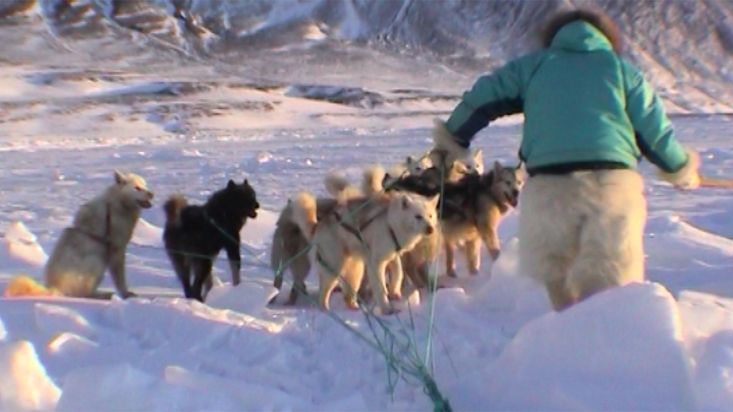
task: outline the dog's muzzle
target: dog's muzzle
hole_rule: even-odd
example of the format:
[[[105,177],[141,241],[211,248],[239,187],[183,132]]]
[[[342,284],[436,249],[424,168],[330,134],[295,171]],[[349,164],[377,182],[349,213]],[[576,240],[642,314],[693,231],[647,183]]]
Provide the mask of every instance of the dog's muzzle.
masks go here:
[[[505,194],[507,202],[508,203],[514,208],[516,208],[518,204],[519,195],[519,191],[515,189],[513,190],[512,190],[511,194]]]
[[[260,207],[260,204],[257,202],[255,202],[254,208],[249,212],[248,216],[251,218],[256,218],[257,216],[257,211]]]
[[[428,225],[426,228],[425,233],[427,235],[431,235],[433,234],[435,230],[432,225]]]
[[[152,207],[152,203],[151,200],[153,198],[153,194],[151,192],[150,194],[150,198],[151,199],[146,199],[138,200],[137,202],[140,207],[143,208],[147,209]]]

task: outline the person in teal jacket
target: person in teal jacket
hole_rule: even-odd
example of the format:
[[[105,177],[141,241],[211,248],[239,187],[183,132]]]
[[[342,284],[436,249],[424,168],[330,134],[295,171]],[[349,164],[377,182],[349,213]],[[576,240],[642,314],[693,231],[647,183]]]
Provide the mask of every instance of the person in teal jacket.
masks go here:
[[[517,58],[490,74],[480,77],[462,99],[445,123],[437,120],[434,132],[435,150],[451,160],[466,157],[474,135],[498,117],[516,113],[524,113],[523,135],[519,154],[530,176],[521,194],[519,223],[520,271],[544,284],[554,308],[560,310],[604,289],[644,279],[642,236],[647,214],[641,176],[634,170],[642,156],[658,167],[660,176],[680,189],[692,189],[699,186],[699,155],[679,144],[660,100],[637,68],[619,56],[620,36],[616,25],[601,13],[585,10],[562,12],[551,20],[543,36],[543,50]]]

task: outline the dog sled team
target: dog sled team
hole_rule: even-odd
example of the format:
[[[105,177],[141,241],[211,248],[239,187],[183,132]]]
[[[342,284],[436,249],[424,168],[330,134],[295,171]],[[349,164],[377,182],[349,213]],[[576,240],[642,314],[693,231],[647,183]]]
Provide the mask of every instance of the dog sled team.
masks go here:
[[[359,188],[334,173],[325,177],[325,184],[329,196],[317,198],[306,192],[294,194],[280,214],[272,240],[271,261],[279,290],[285,270],[292,274],[293,286],[287,303],[294,304],[299,295],[306,296],[305,280],[312,268],[319,274],[319,305],[328,310],[330,295],[339,282],[348,308],[355,308],[366,295],[362,289],[362,279],[376,306],[384,313],[392,312],[391,302],[401,299],[404,274],[414,289],[426,289],[430,281],[430,267],[445,249],[448,276],[456,276],[453,254],[456,247],[463,248],[471,274],[478,274],[482,241],[493,259],[498,258],[500,247],[496,231],[501,216],[517,203],[522,181],[520,168],[502,166],[497,162],[485,173],[480,149],[469,158],[445,164],[437,153],[417,159],[408,157],[404,165],[390,173],[378,166],[366,169]],[[39,295],[58,295],[89,298],[110,298],[112,294],[98,291],[105,272],[109,271],[118,295],[124,298],[136,296],[128,287],[125,275],[125,252],[142,209],[151,207],[153,196],[142,177],[115,171],[113,184],[101,194],[80,207],[71,226],[63,230],[46,265],[44,288],[25,276],[14,279],[6,291],[6,296]],[[203,301],[212,284],[212,264],[222,249],[226,251],[233,285],[239,285],[241,275],[240,232],[248,219],[256,219],[259,206],[254,189],[246,179],[240,184],[230,180],[224,188],[212,194],[203,205],[190,205],[182,195],[172,195],[163,203],[166,219],[163,237],[166,252],[186,297]]]
[[[464,249],[471,273],[478,274],[481,243],[485,244],[492,258],[498,258],[500,248],[497,230],[500,217],[516,204],[522,181],[520,168],[501,166],[498,162],[484,174],[480,150],[470,159],[448,163],[432,162],[427,156],[418,161],[408,158],[403,170],[388,175],[380,166],[365,170],[362,184],[352,185],[339,175],[331,174],[326,177],[325,184],[329,197],[317,197],[307,192],[298,193],[280,213],[273,236],[270,265],[277,272],[290,271],[294,281],[287,303],[294,303],[300,293],[306,293],[305,279],[312,267],[318,275],[319,284],[318,304],[325,309],[329,309],[331,293],[340,281],[347,308],[356,308],[364,275],[375,305],[385,312],[392,312],[391,301],[401,299],[404,278],[415,288],[427,288],[431,279],[429,268],[436,260],[441,249],[446,251],[446,274],[456,276],[453,258],[454,249],[459,246]],[[279,288],[282,282],[278,279],[275,286]],[[438,152],[431,157],[439,159]],[[302,252],[310,247],[308,255]]]
[[[365,170],[362,182],[353,184],[335,173],[325,177],[327,196],[318,197],[309,192],[294,193],[280,213],[272,240],[271,261],[277,288],[281,287],[285,271],[292,275],[293,286],[287,302],[294,303],[301,294],[307,296],[305,280],[310,271],[317,272],[319,284],[318,304],[328,310],[332,293],[339,283],[347,308],[357,308],[361,299],[369,299],[383,314],[393,311],[392,301],[401,299],[404,283],[418,289],[434,287],[430,266],[444,251],[445,275],[456,276],[455,253],[462,250],[469,274],[479,273],[482,245],[494,261],[502,251],[496,229],[504,213],[519,205],[519,271],[543,284],[554,308],[559,311],[607,288],[644,280],[643,230],[647,215],[642,178],[635,169],[642,156],[659,168],[659,176],[681,190],[699,187],[699,155],[679,144],[661,102],[639,70],[619,55],[621,35],[610,19],[590,10],[565,11],[551,19],[542,35],[543,49],[515,59],[491,73],[479,77],[445,122],[435,122],[434,146],[427,156],[407,160],[401,170],[386,172],[377,166]],[[37,288],[24,277],[10,283],[10,294],[45,293],[84,297],[106,297],[97,290],[104,272],[108,270],[121,297],[133,296],[125,282],[125,251],[141,208],[149,207],[153,196],[139,176],[115,173],[115,183],[101,195],[81,207],[71,227],[64,230],[46,266],[46,288]],[[233,285],[240,282],[239,232],[259,207],[254,190],[246,179],[242,184],[231,181],[203,205],[188,205],[184,197],[174,196],[165,202],[166,221],[164,237],[166,251],[187,298],[203,300],[211,286],[212,261],[223,248],[227,252]],[[519,154],[523,168],[494,163],[484,171],[482,153],[468,150],[476,133],[498,117],[523,112],[524,122]]]

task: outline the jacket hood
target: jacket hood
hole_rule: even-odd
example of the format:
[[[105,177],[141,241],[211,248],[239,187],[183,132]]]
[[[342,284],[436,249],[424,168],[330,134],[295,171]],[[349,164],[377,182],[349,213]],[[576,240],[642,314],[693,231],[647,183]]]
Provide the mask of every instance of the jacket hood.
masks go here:
[[[582,20],[578,20],[570,23],[561,28],[557,33],[553,39],[550,47],[579,52],[586,52],[600,50],[612,50],[613,48],[610,41],[601,31],[591,24]]]

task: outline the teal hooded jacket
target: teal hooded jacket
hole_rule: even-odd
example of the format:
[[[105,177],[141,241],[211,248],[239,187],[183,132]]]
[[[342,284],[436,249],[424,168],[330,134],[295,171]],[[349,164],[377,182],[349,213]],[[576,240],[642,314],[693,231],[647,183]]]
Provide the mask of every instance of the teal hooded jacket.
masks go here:
[[[575,170],[600,167],[623,168],[635,168],[642,155],[667,173],[674,173],[686,165],[688,156],[676,139],[670,122],[659,99],[638,69],[616,55],[607,37],[594,26],[581,20],[564,25],[556,34],[548,48],[511,61],[491,74],[480,77],[470,90],[466,92],[446,123],[446,127],[463,147],[468,147],[474,135],[491,121],[501,116],[523,112],[525,116],[520,154],[530,173],[546,170]]]

